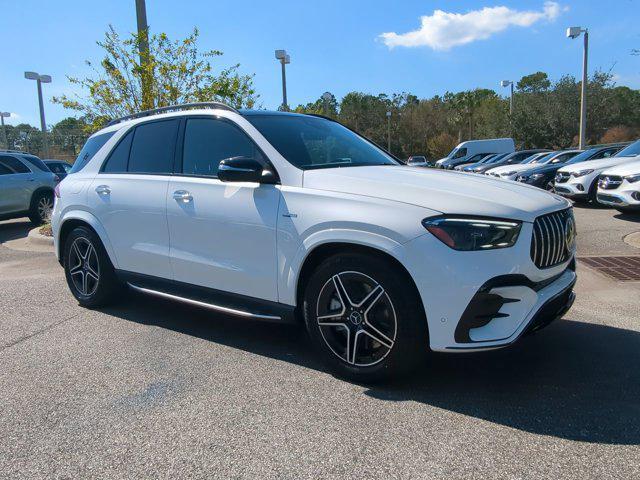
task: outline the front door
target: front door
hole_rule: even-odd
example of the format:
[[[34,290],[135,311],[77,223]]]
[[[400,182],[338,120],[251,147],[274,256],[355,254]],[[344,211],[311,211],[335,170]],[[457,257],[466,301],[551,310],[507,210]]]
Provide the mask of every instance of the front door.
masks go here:
[[[238,127],[229,121],[210,117],[198,117],[185,120],[182,161],[178,163],[176,174],[170,179],[167,200],[167,217],[171,242],[171,262],[175,280],[183,282],[277,302],[277,289],[276,224],[280,190],[278,186],[249,183],[225,183],[217,179],[218,163],[225,158],[243,156],[266,162],[262,154],[249,137]]]

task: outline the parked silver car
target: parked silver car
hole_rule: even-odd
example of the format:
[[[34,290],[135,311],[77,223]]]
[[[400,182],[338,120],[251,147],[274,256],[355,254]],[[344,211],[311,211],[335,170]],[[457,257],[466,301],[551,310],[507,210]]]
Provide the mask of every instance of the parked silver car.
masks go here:
[[[23,217],[28,216],[33,223],[38,225],[44,223],[50,216],[54,200],[54,189],[58,179],[38,157],[22,152],[16,151],[0,150],[0,220]]]

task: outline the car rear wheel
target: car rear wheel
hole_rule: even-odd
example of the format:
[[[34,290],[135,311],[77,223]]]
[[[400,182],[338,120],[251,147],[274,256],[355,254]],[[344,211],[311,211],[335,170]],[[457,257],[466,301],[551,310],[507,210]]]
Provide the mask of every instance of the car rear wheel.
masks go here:
[[[370,382],[398,376],[412,369],[428,350],[427,325],[421,302],[407,278],[392,263],[373,256],[359,254],[344,254],[333,256],[322,262],[311,276],[304,292],[303,309],[306,326],[312,341],[327,365],[339,375],[357,381]]]
[[[29,215],[31,222],[37,225],[40,225],[50,220],[52,210],[53,210],[54,201],[53,192],[38,192],[32,199]]]
[[[98,236],[89,228],[80,226],[74,229],[67,237],[64,247],[64,266],[66,279],[70,290],[74,296],[82,306],[92,308],[108,304],[113,300],[122,287],[115,274],[113,267],[105,250]]]

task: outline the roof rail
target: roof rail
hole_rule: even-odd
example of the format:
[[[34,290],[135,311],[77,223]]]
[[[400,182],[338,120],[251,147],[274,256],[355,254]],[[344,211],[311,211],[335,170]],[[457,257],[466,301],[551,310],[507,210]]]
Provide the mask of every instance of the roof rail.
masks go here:
[[[17,150],[4,149],[0,149],[0,153],[8,153],[25,154],[29,154],[28,152]]]
[[[220,109],[240,113],[234,108],[221,102],[198,102],[194,103],[189,103],[178,105],[174,105],[152,109],[114,119],[106,125],[109,126],[129,120],[140,118],[163,113],[186,110],[197,108],[205,108]]]

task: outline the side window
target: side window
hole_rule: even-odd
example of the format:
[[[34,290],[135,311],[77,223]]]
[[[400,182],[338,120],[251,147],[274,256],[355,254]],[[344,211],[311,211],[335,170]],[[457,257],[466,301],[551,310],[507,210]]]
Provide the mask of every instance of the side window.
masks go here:
[[[127,133],[124,138],[119,141],[117,145],[110,154],[102,168],[101,172],[108,173],[126,173],[133,136],[133,130]]]
[[[455,159],[464,157],[467,153],[467,148],[460,148],[455,154],[453,158]]]
[[[218,167],[221,160],[240,156],[254,159],[264,164],[262,156],[248,136],[238,128],[226,121],[204,118],[187,119],[184,136],[183,159],[182,173],[187,175],[210,176],[217,177]]]
[[[5,175],[14,173],[13,172],[13,171],[3,164],[1,158],[0,160],[0,175]]]
[[[80,152],[69,173],[75,173],[81,170],[85,166],[110,138],[114,135],[115,131],[106,133],[90,137],[85,144]]]
[[[136,127],[130,151],[128,167],[127,172],[134,173],[169,174],[173,171],[173,164],[176,138],[178,130],[179,120],[175,119],[145,123]]]
[[[596,159],[603,158],[608,158],[614,155],[618,150],[619,149],[608,149],[610,150],[605,150],[601,152],[595,157]]]
[[[27,166],[17,159],[11,156],[0,156],[0,162],[9,169],[11,170],[11,173],[30,173],[31,171]]]

